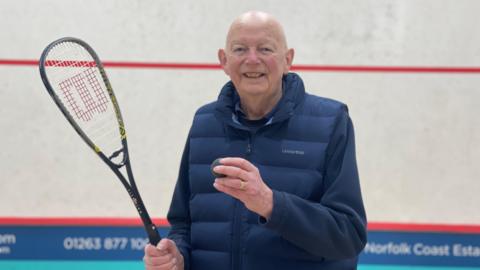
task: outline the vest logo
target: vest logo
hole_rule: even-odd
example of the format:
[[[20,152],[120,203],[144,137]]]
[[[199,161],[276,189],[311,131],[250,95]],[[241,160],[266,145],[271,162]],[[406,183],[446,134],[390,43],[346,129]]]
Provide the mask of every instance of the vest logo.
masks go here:
[[[305,153],[305,151],[298,150],[288,149],[282,149],[282,154],[298,155],[304,155]]]

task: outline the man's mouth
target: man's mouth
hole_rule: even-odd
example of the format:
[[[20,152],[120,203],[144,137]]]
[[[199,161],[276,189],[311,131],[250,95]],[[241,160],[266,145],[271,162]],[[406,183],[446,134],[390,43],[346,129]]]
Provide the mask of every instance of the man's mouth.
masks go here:
[[[242,74],[244,75],[244,76],[248,78],[259,78],[265,75],[264,73],[256,72],[247,72]]]

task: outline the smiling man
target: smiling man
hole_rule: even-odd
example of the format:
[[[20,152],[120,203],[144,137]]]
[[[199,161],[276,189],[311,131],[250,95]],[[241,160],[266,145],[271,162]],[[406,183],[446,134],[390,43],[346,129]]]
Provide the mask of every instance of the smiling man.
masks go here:
[[[288,73],[290,67],[293,60],[294,53],[293,49],[287,49],[286,39],[282,28],[280,24],[268,14],[257,12],[251,12],[245,14],[234,21],[230,28],[227,38],[225,49],[220,49],[218,55],[221,65],[233,83],[240,97],[241,107],[244,111],[248,119],[258,119],[263,117],[274,108],[282,96],[282,76]]]
[[[250,11],[237,18],[230,27],[225,47],[218,52],[219,61],[230,80],[221,90],[217,100],[202,107],[196,112],[183,154],[178,178],[168,216],[171,228],[168,238],[164,238],[157,247],[146,245],[144,261],[147,269],[191,269],[195,270],[228,269],[254,270],[259,269],[324,269],[331,270],[356,269],[358,255],[366,243],[366,218],[362,200],[356,163],[353,127],[346,105],[333,100],[307,94],[300,76],[289,72],[295,52],[288,48],[283,30],[279,22],[270,15],[262,12]],[[210,162],[221,158],[214,172],[221,177],[215,178],[210,171]]]

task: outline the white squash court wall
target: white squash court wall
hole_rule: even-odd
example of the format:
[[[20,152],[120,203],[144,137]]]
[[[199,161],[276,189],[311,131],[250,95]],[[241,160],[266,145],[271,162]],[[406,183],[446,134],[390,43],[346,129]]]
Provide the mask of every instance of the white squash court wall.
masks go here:
[[[139,1],[90,0],[84,1],[46,0],[0,1],[0,59],[36,60],[47,43],[64,36],[79,37],[90,43],[104,61],[122,61],[216,63],[216,50],[223,46],[225,34],[230,23],[239,13],[256,8],[272,13],[284,24],[290,46],[296,49],[295,64],[328,65],[478,67],[480,63],[480,33],[478,29],[479,0],[361,0],[232,1],[216,0],[192,1],[143,0]],[[310,92],[344,101],[348,104],[356,128],[358,160],[365,203],[371,221],[480,224],[480,165],[480,73],[398,73],[300,72]],[[83,143],[68,125],[45,91],[36,66],[18,66],[1,64],[0,72],[0,216],[114,216],[137,216],[125,192],[115,177]],[[107,68],[108,73],[119,100],[125,120],[135,175],[148,209],[153,217],[165,217],[176,178],[181,153],[193,113],[197,107],[214,99],[227,77],[219,70],[192,70]]]

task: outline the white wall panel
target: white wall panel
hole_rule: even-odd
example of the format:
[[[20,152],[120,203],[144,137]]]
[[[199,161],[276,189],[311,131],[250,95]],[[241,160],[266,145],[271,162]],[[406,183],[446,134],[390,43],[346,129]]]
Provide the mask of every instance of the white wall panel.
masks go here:
[[[225,34],[232,19],[246,10],[259,9],[273,13],[284,25],[290,46],[296,49],[295,64],[329,65],[480,67],[480,35],[476,28],[480,2],[473,0],[398,0],[376,1],[372,0],[226,1],[215,0],[195,1],[113,1],[16,0],[0,2],[0,62],[5,59],[31,60],[38,59],[43,48],[54,39],[65,36],[79,37],[91,44],[103,60],[114,61],[215,63],[218,48],[223,46]],[[476,193],[480,188],[480,167],[475,164],[480,158],[480,73],[441,73],[301,72],[309,92],[341,100],[348,104],[356,129],[358,158],[365,203],[370,221],[391,221],[480,224],[480,215],[476,207],[480,202]],[[135,210],[117,179],[83,143],[69,126],[44,90],[36,67],[0,64],[0,216],[136,216]],[[219,70],[148,69],[107,68],[108,73],[121,105],[126,124],[134,172],[145,201],[153,216],[165,217],[177,175],[180,157],[192,116],[197,107],[214,99],[227,77]]]

